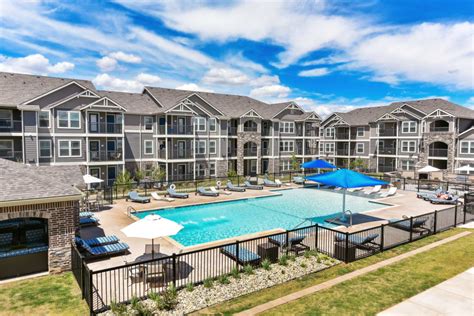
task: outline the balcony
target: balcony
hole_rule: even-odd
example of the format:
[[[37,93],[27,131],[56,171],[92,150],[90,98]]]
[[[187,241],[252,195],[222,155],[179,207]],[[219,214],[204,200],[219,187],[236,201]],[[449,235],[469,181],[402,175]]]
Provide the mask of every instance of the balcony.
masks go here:
[[[448,149],[444,149],[430,148],[429,151],[429,156],[432,157],[448,157]]]
[[[261,153],[262,156],[269,156],[271,153],[269,148],[262,148]]]
[[[305,132],[305,136],[312,137],[318,137],[319,135],[319,130],[315,129],[309,129],[311,130],[306,129]]]
[[[317,155],[318,153],[318,149],[316,148],[305,148],[305,155]]]
[[[382,147],[378,149],[378,154],[387,155],[396,155],[397,151],[396,152],[396,147]]]
[[[244,126],[244,132],[256,132],[258,131],[258,127],[256,126]]]
[[[378,136],[382,137],[386,137],[397,136],[397,130],[395,129],[380,129],[378,132]]]
[[[378,167],[378,171],[381,172],[390,172],[395,171],[395,167],[390,165],[379,165]]]
[[[430,132],[448,132],[450,131],[449,126],[442,127],[442,126],[440,127],[432,127],[430,128]]]
[[[97,134],[121,134],[123,129],[122,127],[122,123],[107,123],[101,122],[95,123],[89,122],[88,128],[88,132],[90,133]]]
[[[271,129],[267,128],[263,128],[265,129],[262,129],[262,136],[270,136],[271,134]]]
[[[14,132],[21,132],[22,130],[22,124],[21,120],[10,120],[0,119],[0,133],[5,132],[9,133]]]
[[[194,134],[194,130],[193,125],[173,125],[169,126],[167,131],[169,135],[192,135]]]
[[[170,150],[168,154],[168,159],[191,159],[193,158],[193,154],[191,149],[185,149],[187,150],[179,149],[172,149],[174,150]],[[197,152],[196,155],[198,155]]]
[[[0,149],[0,158],[1,158],[18,162],[23,162],[23,156],[22,151],[15,151]]]
[[[251,148],[244,148],[244,157],[256,157],[258,156],[257,149]]]
[[[349,133],[336,133],[336,139],[340,139],[344,140],[345,139],[349,139]]]
[[[122,157],[122,152],[121,150],[119,151],[89,151],[89,161],[94,162],[117,161],[121,161],[123,156]]]
[[[339,155],[347,156],[349,152],[347,148],[343,148],[345,149],[338,149],[336,150],[336,154]]]
[[[238,128],[236,127],[229,126],[228,129],[228,135],[232,136],[236,136],[237,134],[237,132]]]
[[[229,157],[236,157],[237,155],[237,149],[235,148],[228,148],[228,149],[227,153]]]

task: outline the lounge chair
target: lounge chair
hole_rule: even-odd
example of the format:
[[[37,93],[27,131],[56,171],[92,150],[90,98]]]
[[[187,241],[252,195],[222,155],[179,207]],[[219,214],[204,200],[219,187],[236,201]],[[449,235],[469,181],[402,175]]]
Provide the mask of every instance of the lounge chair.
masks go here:
[[[172,198],[189,198],[189,194],[187,193],[180,193],[175,191],[174,189],[168,188],[167,191],[167,195]]]
[[[368,191],[365,192],[366,195],[370,195],[372,194],[379,193],[381,189],[382,186],[381,185],[377,185],[373,187],[372,190]]]
[[[435,204],[450,204],[455,205],[459,203],[460,203],[459,198],[459,196],[455,195],[450,199],[443,199],[435,197],[433,198],[429,198],[430,203]]]
[[[293,176],[293,181],[295,184],[299,184],[303,185],[305,184],[305,180],[304,177],[296,176],[294,178]]]
[[[91,226],[98,225],[100,224],[98,219],[95,217],[83,217],[79,219],[79,223],[81,227]]]
[[[276,235],[268,237],[270,243],[272,243],[279,246],[280,247],[285,248],[289,247],[291,251],[293,251],[298,254],[301,251],[307,250],[310,248],[302,243],[306,236],[302,234],[294,234],[293,236],[289,236],[287,242],[285,234],[278,234],[280,235]]]
[[[228,181],[226,187],[226,188],[228,191],[241,192],[245,192],[246,190],[245,188],[241,187],[234,186],[231,181]]]
[[[248,181],[244,181],[244,187],[248,189],[255,190],[262,190],[263,188],[263,186],[261,185],[253,185]]]
[[[443,190],[441,187],[436,190],[431,192],[421,192],[417,193],[417,198],[427,199],[435,197],[439,194],[445,193],[448,194],[448,192]]]
[[[81,243],[81,247],[89,253],[90,257],[99,258],[99,257],[110,256],[118,254],[122,254],[128,251],[129,247],[128,244],[122,242],[118,242],[118,243],[109,244],[98,246],[92,247],[85,243]]]
[[[172,202],[176,200],[173,198],[162,197],[156,192],[152,192],[151,195],[154,200],[159,201],[163,201]]]
[[[409,231],[420,233],[429,232],[430,230],[429,228],[425,227],[425,223],[428,221],[429,217],[420,217],[412,219],[412,224],[410,224],[410,219],[390,219],[389,221],[389,225],[396,228],[406,231],[411,232]]]
[[[128,193],[128,197],[126,200],[126,201],[131,200],[132,202],[145,203],[149,203],[150,201],[150,199],[149,198],[140,196],[136,191],[132,191]]]
[[[363,190],[363,188],[361,187],[356,187],[358,188],[352,188],[346,190],[349,192],[355,192]]]
[[[336,187],[335,186],[334,191],[339,191],[343,189],[340,187]]]
[[[117,243],[120,241],[118,237],[114,235],[110,235],[112,236],[106,236],[85,240],[78,237],[75,238],[75,241],[78,246],[82,246],[83,243],[87,244],[90,247],[102,246],[104,245]]]
[[[275,179],[275,183],[280,186],[284,185],[283,184],[279,179]],[[289,183],[283,183],[287,186],[291,186],[291,184]]]
[[[197,190],[196,194],[198,194],[202,196],[210,196],[215,197],[219,196],[219,193],[213,192],[209,190],[209,191],[207,190],[203,187],[198,187]]]
[[[238,257],[237,259],[237,246],[235,245],[229,245],[220,248],[221,253],[222,253],[228,257],[242,265],[246,265],[248,264],[253,265],[257,265],[261,262],[261,257],[257,254],[241,246],[239,246]]]
[[[265,179],[263,180],[264,186],[271,187],[281,187],[281,184],[279,184],[275,182],[268,179]]]
[[[371,234],[365,237],[364,237],[357,235],[350,235],[348,241],[348,242],[360,249],[367,250],[372,250],[372,251],[376,250],[380,248],[380,245],[374,242],[374,240],[380,235],[378,234]],[[336,236],[335,234],[335,241],[339,242],[343,242],[346,240],[346,236],[341,234],[337,234]]]
[[[390,187],[388,191],[381,194],[380,197],[384,198],[395,195],[397,191],[397,187]]]
[[[220,191],[215,188],[217,187],[210,187],[210,191],[216,193],[227,195],[231,195],[232,193],[230,192]]]
[[[94,213],[93,212],[85,211],[84,212],[80,212],[79,215],[82,218],[86,217],[90,217],[94,216]]]

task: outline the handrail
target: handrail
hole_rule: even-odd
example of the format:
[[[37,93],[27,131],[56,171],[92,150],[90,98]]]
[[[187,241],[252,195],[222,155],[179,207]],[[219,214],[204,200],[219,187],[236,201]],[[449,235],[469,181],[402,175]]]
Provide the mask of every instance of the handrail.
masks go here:
[[[349,227],[353,226],[352,225],[352,220],[353,214],[350,210],[346,210],[343,212],[344,216],[347,212],[349,215]]]
[[[128,206],[127,209],[127,216],[130,217],[131,217],[131,215],[134,211],[136,214],[137,210],[132,206]]]
[[[305,220],[297,225],[291,229],[289,230],[294,230],[298,228],[303,224],[307,222],[309,222],[311,226],[313,223],[312,219],[310,219],[306,218]]]

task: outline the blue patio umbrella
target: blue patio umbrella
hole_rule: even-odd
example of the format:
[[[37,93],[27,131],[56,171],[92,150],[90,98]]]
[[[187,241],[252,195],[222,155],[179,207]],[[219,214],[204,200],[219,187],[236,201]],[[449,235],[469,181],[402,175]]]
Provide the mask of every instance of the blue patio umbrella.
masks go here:
[[[346,169],[340,169],[336,171],[323,174],[309,176],[305,179],[310,180],[326,185],[339,187],[343,188],[343,206],[342,211],[343,215],[340,220],[345,220],[346,190],[349,188],[366,187],[378,185],[387,185],[388,183],[384,181],[350,170]]]
[[[313,169],[333,169],[337,168],[337,167],[324,160],[319,159],[317,160],[310,161],[302,164],[301,165],[302,168]]]

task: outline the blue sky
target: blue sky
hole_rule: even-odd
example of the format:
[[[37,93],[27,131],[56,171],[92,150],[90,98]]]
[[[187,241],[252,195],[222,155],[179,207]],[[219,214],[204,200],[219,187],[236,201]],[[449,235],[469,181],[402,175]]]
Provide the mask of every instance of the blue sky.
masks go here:
[[[465,106],[474,107],[474,1],[405,0],[331,1],[169,1],[165,2],[120,0],[112,1],[18,1],[2,0],[0,4],[0,70],[56,76],[85,78],[93,81],[98,88],[139,93],[144,85],[203,90],[247,95],[269,102],[292,100],[324,116],[333,111],[349,110],[355,107],[387,104],[394,101],[432,97],[442,97]]]

